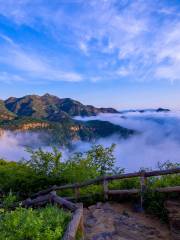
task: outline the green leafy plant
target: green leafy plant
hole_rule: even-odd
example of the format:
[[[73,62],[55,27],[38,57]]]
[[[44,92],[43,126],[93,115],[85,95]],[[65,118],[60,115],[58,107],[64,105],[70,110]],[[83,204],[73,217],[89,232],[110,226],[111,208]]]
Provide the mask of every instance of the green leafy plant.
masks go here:
[[[70,213],[64,211],[55,206],[49,205],[42,209],[35,210],[31,209],[18,208],[14,211],[2,213],[0,219],[0,225],[1,239],[12,240],[45,240],[43,239],[52,240],[57,240],[61,239],[65,231],[67,225],[70,219]]]
[[[113,144],[109,147],[105,148],[101,145],[96,145],[91,148],[86,154],[87,154],[87,158],[91,160],[91,164],[94,166],[96,166],[96,170],[101,174],[99,175],[103,175],[108,173],[112,173],[113,170],[115,166],[115,158],[113,154],[115,148],[115,144]]]
[[[26,150],[30,153],[30,160],[27,161],[26,164],[27,165],[31,167],[32,169],[36,171],[36,173],[48,176],[57,176],[60,172],[62,163],[61,165],[61,163],[62,153],[60,152],[54,147],[52,152],[47,152],[43,151],[40,147],[39,149],[34,151],[31,149],[30,148]]]
[[[5,196],[2,202],[3,208],[6,209],[10,209],[8,208],[12,207],[13,203],[15,203],[16,199],[17,199],[15,195],[13,195],[12,191],[10,191],[7,196]]]

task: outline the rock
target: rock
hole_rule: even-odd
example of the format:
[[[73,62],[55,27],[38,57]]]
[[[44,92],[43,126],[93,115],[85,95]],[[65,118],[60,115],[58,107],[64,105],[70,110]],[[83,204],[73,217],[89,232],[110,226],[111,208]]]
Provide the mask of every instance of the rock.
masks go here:
[[[99,202],[96,204],[96,208],[101,208],[102,206],[102,202]]]
[[[172,240],[180,240],[180,201],[170,201],[170,200],[165,203],[165,206],[168,211],[168,214],[170,226],[171,232]]]
[[[92,227],[96,222],[96,219],[92,217],[90,217],[86,219],[86,223],[84,224],[88,227]]]
[[[129,217],[129,215],[127,211],[125,210],[124,209],[122,214],[127,217]]]
[[[92,212],[96,209],[96,205],[91,205],[93,206],[89,206],[88,209]]]

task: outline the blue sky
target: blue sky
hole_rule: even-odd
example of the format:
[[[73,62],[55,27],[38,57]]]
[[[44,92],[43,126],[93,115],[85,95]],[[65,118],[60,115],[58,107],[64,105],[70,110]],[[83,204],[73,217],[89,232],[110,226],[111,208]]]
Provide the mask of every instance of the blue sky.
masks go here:
[[[136,108],[163,107],[180,108],[180,0],[88,0],[0,0],[0,98],[4,99],[10,96],[22,96],[28,94],[43,94],[47,92],[62,97],[72,97],[86,104],[93,104],[97,106],[110,106],[118,108]]]

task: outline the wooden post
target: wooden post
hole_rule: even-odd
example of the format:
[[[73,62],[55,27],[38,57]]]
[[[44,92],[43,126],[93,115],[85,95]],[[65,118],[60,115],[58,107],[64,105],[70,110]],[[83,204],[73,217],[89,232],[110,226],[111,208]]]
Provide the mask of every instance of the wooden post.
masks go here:
[[[80,221],[79,229],[81,234],[81,240],[82,240],[86,239],[84,237],[84,221],[83,214]]]
[[[72,211],[75,211],[77,208],[77,206],[73,203],[63,198],[56,195],[56,192],[53,191],[50,193],[52,201],[60,206],[65,207]]]
[[[108,200],[108,181],[105,179],[104,178],[103,185],[104,195],[104,199],[105,201]]]
[[[75,198],[77,202],[80,197],[80,191],[79,187],[76,187],[75,190]]]
[[[80,221],[82,221],[83,211],[83,204],[82,207],[78,207],[74,212],[71,220],[67,227],[67,229],[64,235],[63,240],[75,240],[76,238],[77,231],[79,230],[79,227],[84,227],[81,225],[80,224],[84,223]]]
[[[141,172],[140,182],[141,188],[140,194],[141,200],[140,201],[141,207],[141,211],[144,211],[143,205],[144,203],[144,196],[146,189],[146,181],[145,172],[143,169]]]
[[[82,209],[82,214],[81,219],[79,225],[79,230],[81,234],[81,240],[84,240],[84,231],[85,233],[84,226],[84,220],[83,209],[83,205],[84,204],[80,203],[77,205],[79,206],[77,207]]]

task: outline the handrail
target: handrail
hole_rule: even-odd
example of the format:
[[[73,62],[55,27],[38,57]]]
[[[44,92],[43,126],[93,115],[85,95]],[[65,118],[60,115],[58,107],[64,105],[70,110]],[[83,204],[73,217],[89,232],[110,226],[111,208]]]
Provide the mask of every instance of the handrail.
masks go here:
[[[38,207],[48,203],[53,203],[57,204],[57,206],[66,208],[72,212],[72,216],[70,221],[64,234],[63,239],[64,240],[75,240],[78,230],[80,230],[83,237],[84,233],[83,220],[83,204],[75,204],[57,195],[55,191],[53,191],[46,195],[40,196],[34,199],[33,200],[29,198],[22,202],[22,206],[27,208],[32,207]]]
[[[32,195],[33,198],[38,196],[47,194],[52,191],[54,191],[66,189],[75,189],[91,185],[99,183],[106,181],[113,180],[124,179],[136,177],[141,177],[143,176],[145,178],[154,176],[158,176],[171,174],[175,174],[180,173],[180,168],[175,168],[173,169],[163,170],[149,171],[151,172],[141,171],[133,173],[122,174],[118,175],[103,176],[88,180],[82,183],[68,184],[61,186],[57,186],[55,185],[49,188],[38,192]]]

